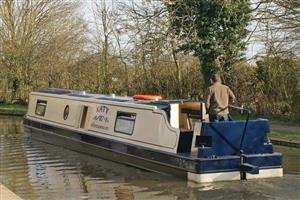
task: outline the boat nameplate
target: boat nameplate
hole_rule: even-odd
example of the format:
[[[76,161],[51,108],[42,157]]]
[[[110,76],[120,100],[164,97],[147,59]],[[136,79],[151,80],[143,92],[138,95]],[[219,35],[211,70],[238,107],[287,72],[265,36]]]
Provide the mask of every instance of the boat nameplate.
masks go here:
[[[98,107],[97,105],[96,111],[92,119],[91,127],[98,129],[108,130],[109,128],[109,121],[110,123],[109,116],[110,108],[108,106],[104,105],[99,105]]]

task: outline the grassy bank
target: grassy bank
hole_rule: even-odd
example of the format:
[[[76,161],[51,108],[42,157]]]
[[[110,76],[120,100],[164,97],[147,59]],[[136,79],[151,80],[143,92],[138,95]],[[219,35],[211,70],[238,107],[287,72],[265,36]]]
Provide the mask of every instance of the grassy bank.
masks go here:
[[[8,114],[25,114],[27,111],[27,105],[17,104],[0,104],[0,113],[3,114],[7,113]]]

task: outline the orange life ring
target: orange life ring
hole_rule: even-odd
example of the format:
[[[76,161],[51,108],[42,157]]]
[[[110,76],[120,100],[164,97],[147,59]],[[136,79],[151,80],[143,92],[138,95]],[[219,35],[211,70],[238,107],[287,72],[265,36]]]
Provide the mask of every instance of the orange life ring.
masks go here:
[[[133,98],[135,100],[162,100],[162,97],[161,96],[149,95],[134,95]]]

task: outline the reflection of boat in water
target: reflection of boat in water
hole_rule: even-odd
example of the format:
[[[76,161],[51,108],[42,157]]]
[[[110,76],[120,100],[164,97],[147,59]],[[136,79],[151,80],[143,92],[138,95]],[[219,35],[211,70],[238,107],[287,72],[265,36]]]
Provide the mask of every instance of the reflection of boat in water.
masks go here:
[[[28,147],[24,149],[27,162],[29,182],[32,184],[32,194],[35,194],[34,199],[76,199],[84,197],[88,199],[153,199],[153,194],[160,193],[159,188],[150,187],[150,192],[147,184],[155,185],[157,179],[163,179],[159,174],[147,172],[137,173],[142,171],[131,167],[126,167],[117,163],[101,159],[95,159],[95,157],[77,153],[73,151],[34,140],[31,140],[26,133]],[[171,194],[164,194],[154,199],[177,199]],[[144,183],[138,180],[148,180]],[[132,181],[132,176],[137,182]],[[173,180],[171,176],[166,178]]]
[[[219,122],[211,123],[207,122],[203,103],[186,100],[141,100],[128,97],[119,97],[106,95],[88,94],[76,91],[57,89],[46,89],[31,93],[28,112],[24,119],[24,126],[27,132],[32,133],[37,139],[64,146],[69,148],[136,166],[154,170],[172,172],[186,175],[189,180],[200,182],[211,182],[216,181],[274,177],[282,176],[282,158],[281,154],[273,152],[273,146],[269,143],[267,135],[269,131],[268,121],[263,119],[254,120]]]

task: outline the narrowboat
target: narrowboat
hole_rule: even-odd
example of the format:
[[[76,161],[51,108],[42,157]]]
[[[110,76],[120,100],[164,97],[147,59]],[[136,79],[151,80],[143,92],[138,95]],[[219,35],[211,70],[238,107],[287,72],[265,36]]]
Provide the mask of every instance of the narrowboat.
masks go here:
[[[274,152],[273,147],[268,138],[269,128],[268,120],[264,119],[249,120],[249,111],[246,120],[215,122],[209,122],[204,103],[199,101],[185,100],[181,99],[175,100],[163,100],[160,96],[140,95],[129,97],[110,95],[91,94],[84,91],[78,91],[62,89],[48,88],[30,94],[28,110],[23,122],[25,131],[34,139],[61,146],[103,158],[154,171],[171,173],[186,177],[187,180],[200,183],[208,182],[279,177],[283,176],[282,165],[282,154]]]

